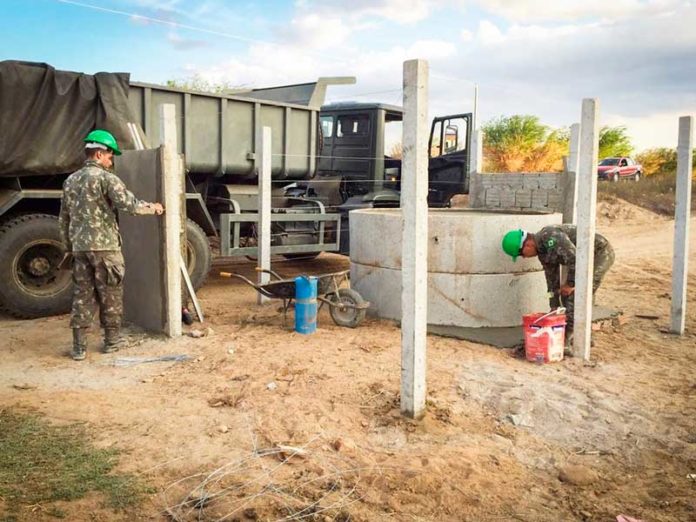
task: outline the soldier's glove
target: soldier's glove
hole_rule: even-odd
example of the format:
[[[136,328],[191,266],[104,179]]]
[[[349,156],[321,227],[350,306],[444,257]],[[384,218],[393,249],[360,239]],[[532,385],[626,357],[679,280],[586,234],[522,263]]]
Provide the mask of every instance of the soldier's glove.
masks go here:
[[[549,305],[552,310],[557,308],[561,306],[561,304],[560,297],[554,292],[550,292],[548,293],[549,301]]]

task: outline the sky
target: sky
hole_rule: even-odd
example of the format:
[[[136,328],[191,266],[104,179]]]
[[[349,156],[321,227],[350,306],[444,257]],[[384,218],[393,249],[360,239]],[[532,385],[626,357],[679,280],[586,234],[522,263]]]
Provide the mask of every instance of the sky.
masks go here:
[[[601,125],[625,125],[638,151],[657,146],[676,147],[678,116],[696,114],[696,0],[297,0],[293,1],[203,0],[0,0],[0,58],[44,62],[57,68],[90,73],[101,71],[130,72],[132,80],[155,83],[199,77],[208,81],[246,88],[309,82],[321,76],[356,76],[356,85],[329,87],[328,101],[377,101],[401,105],[403,61],[420,58],[429,62],[429,117],[473,111],[474,85],[479,89],[478,122],[504,115],[533,114],[552,127],[565,127],[579,121],[582,98],[599,98]]]

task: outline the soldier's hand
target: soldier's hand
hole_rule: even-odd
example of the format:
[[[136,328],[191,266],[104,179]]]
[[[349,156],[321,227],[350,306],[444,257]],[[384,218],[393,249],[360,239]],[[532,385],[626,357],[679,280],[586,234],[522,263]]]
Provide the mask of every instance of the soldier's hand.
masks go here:
[[[560,289],[560,293],[562,296],[567,297],[574,293],[574,287],[567,285],[563,285]]]
[[[152,206],[153,209],[155,214],[157,215],[161,215],[163,214],[165,210],[161,203],[156,203],[152,204]]]

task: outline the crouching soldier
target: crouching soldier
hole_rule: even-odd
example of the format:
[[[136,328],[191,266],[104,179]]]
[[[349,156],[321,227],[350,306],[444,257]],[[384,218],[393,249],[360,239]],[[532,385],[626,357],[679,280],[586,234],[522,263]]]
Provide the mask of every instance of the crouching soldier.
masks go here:
[[[556,308],[562,305],[566,308],[566,340],[568,345],[572,345],[572,338],[574,323],[574,297],[577,231],[575,225],[553,225],[542,228],[538,233],[529,233],[520,229],[506,233],[502,242],[503,251],[515,260],[520,255],[526,258],[537,256],[545,272],[551,308]],[[594,246],[593,297],[604,277],[614,262],[615,256],[612,246],[606,238],[596,232]],[[567,266],[567,280],[561,286],[560,277],[560,265]]]
[[[122,154],[113,135],[104,130],[94,130],[85,139],[86,162],[82,168],[68,177],[63,186],[63,195],[59,219],[61,234],[68,253],[72,253],[72,269],[74,290],[70,325],[73,333],[72,359],[83,360],[86,355],[86,333],[92,322],[95,306],[99,306],[100,322],[105,331],[103,352],[108,353],[117,351],[123,343],[120,333],[123,311],[123,280],[125,269],[117,218],[118,210],[134,215],[161,214],[165,211],[160,203],[150,203],[138,200],[112,171],[114,155]]]

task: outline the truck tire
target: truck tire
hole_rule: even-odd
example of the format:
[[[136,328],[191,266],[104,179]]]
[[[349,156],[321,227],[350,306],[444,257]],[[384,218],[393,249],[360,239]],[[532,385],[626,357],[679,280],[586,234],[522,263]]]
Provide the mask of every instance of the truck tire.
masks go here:
[[[33,318],[66,313],[70,310],[72,297],[72,279],[70,270],[57,270],[65,251],[61,240],[57,216],[45,214],[24,214],[4,222],[0,228],[0,308],[13,316],[20,318]]]
[[[637,171],[634,176],[634,180],[635,182],[639,182],[641,177],[641,172],[639,171]]]
[[[195,290],[201,288],[206,280],[212,264],[212,255],[207,236],[200,226],[190,219],[187,219],[187,224],[186,233],[187,237],[186,248],[186,255],[187,269],[192,283]]]

